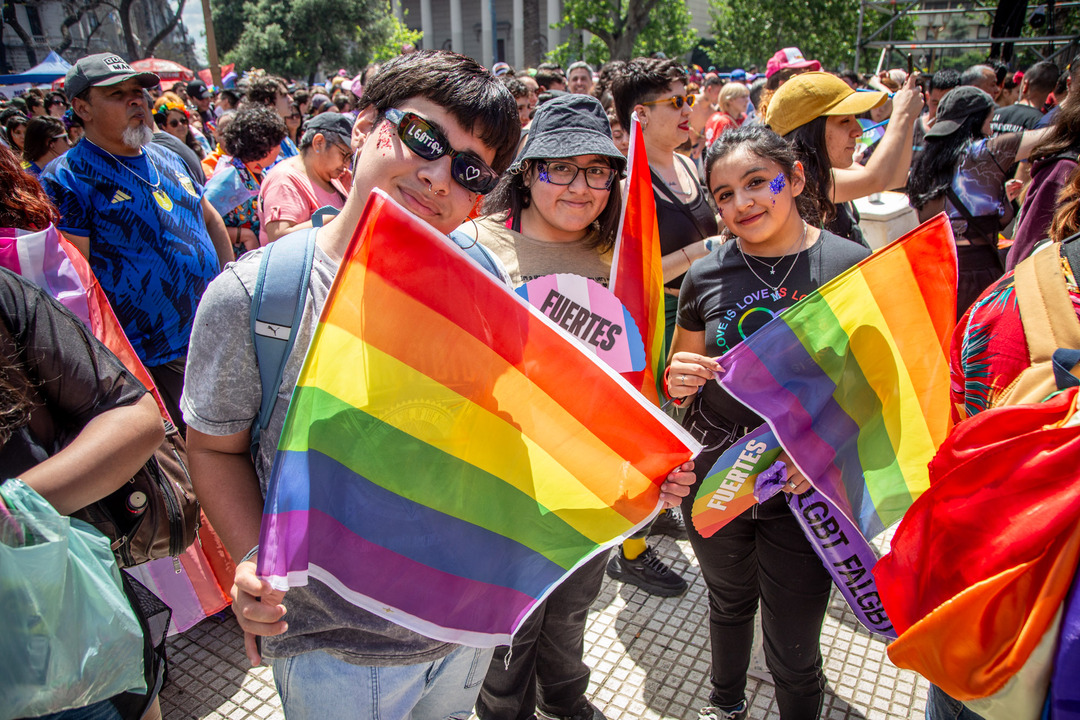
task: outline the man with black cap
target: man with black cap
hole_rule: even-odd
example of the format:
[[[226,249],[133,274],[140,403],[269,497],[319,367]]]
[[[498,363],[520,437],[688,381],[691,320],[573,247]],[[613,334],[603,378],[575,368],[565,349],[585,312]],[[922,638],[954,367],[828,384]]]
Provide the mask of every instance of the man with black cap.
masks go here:
[[[152,132],[145,122],[150,113],[142,91],[159,83],[155,73],[137,72],[115,53],[103,53],[82,58],[66,73],[65,90],[85,128],[84,140],[47,168],[40,180],[62,214],[57,228],[87,257],[139,357],[151,373],[175,424],[183,428],[178,406],[191,327],[198,301],[211,279],[233,255],[224,224],[176,154],[151,144]]]
[[[214,134],[215,115],[211,109],[212,94],[208,87],[200,80],[195,80],[188,83],[187,88],[187,93],[190,100],[194,105],[202,122],[203,127],[207,133]]]

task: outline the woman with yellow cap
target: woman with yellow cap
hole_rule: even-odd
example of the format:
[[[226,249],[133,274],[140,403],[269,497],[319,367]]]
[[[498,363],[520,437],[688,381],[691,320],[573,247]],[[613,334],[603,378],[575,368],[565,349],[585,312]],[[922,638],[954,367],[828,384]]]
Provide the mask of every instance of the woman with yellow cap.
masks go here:
[[[817,220],[833,233],[866,245],[858,225],[858,217],[850,201],[905,184],[912,157],[914,123],[923,108],[923,98],[912,74],[893,98],[893,110],[885,134],[866,166],[856,165],[853,160],[856,143],[863,131],[856,116],[888,101],[887,93],[877,91],[863,92],[855,91],[837,76],[823,72],[809,72],[797,76],[784,83],[770,100],[764,122],[792,145],[805,169],[808,195],[817,210]]]

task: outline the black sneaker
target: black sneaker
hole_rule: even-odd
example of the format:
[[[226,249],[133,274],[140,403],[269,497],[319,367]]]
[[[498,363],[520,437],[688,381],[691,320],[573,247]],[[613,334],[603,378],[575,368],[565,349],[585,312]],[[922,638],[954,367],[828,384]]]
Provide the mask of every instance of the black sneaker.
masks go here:
[[[637,558],[633,560],[626,559],[621,548],[609,561],[606,571],[610,577],[636,586],[651,594],[664,597],[674,597],[682,594],[688,589],[688,583],[660,559],[653,548],[649,547]]]
[[[687,530],[681,510],[678,508],[669,508],[660,513],[655,520],[649,530],[649,535],[666,535],[676,540],[688,540]]]
[[[537,708],[536,717],[539,720],[607,720],[604,714],[594,705],[586,700],[586,704],[572,716],[560,716],[548,713]]]

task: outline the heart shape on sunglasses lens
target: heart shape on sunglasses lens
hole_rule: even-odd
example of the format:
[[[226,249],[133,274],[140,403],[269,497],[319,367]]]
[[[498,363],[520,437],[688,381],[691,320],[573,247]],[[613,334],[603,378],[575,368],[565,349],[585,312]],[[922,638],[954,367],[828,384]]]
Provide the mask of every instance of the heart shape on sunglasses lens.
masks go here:
[[[696,98],[693,94],[687,95],[675,95],[670,97],[640,103],[643,105],[648,106],[666,103],[671,103],[677,109],[681,110],[684,104],[693,108]]]
[[[444,156],[451,156],[451,174],[455,182],[471,192],[485,194],[494,189],[498,182],[500,176],[482,160],[473,153],[455,150],[442,132],[431,122],[413,112],[407,112],[394,108],[385,110],[385,116],[389,122],[396,126],[399,139],[411,152],[428,161],[434,161]]]

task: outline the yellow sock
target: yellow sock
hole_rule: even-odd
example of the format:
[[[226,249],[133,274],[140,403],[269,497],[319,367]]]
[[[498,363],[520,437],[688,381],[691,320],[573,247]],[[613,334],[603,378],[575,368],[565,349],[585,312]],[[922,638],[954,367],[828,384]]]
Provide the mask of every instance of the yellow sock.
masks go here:
[[[627,560],[633,560],[640,556],[647,548],[647,544],[644,538],[638,539],[632,538],[624,541],[622,548],[623,554]]]

